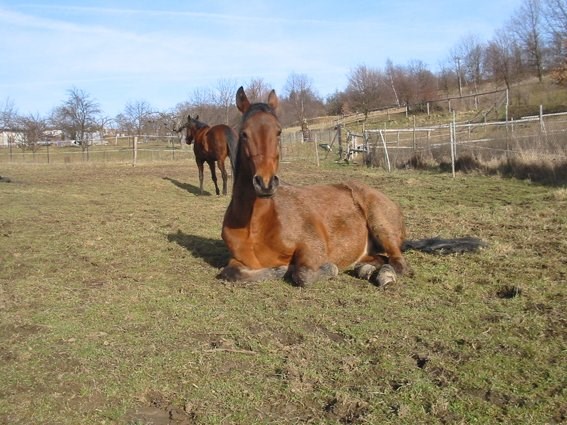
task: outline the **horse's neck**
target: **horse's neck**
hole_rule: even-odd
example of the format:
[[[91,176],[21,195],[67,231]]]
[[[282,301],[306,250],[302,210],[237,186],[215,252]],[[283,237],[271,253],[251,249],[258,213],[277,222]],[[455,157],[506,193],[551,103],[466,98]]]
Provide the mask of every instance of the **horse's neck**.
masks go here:
[[[231,203],[232,216],[237,222],[237,227],[246,227],[250,225],[254,218],[270,212],[274,208],[273,199],[261,199],[257,197],[252,182],[253,177],[250,173],[243,170],[239,170],[234,177],[234,182]]]
[[[203,140],[201,141],[205,141],[206,137],[206,135],[210,129],[211,127],[207,125],[204,124],[196,127],[195,128],[193,137],[196,139],[198,138]]]
[[[232,200],[238,208],[247,211],[251,206],[256,198],[256,194],[254,188],[252,184],[252,177],[251,173],[245,171],[240,169],[235,173],[234,180]]]

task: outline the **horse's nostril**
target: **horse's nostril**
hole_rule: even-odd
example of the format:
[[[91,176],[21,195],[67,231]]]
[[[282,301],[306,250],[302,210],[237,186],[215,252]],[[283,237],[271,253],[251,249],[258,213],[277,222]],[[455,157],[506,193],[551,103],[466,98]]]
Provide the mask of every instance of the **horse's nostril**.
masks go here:
[[[270,186],[274,189],[278,187],[279,185],[279,177],[276,175],[275,175],[271,178]]]
[[[275,175],[270,177],[266,186],[266,181],[259,175],[255,175],[253,178],[253,185],[257,193],[261,196],[272,196],[275,192],[279,184],[279,178]]]
[[[265,189],[264,181],[262,177],[258,175],[255,175],[253,179],[254,179],[254,185],[261,189]]]

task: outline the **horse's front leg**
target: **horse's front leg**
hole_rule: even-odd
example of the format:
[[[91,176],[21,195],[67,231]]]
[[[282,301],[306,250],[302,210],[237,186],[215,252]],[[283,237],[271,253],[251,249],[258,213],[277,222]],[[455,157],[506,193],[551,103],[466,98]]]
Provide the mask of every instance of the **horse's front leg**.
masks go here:
[[[289,270],[292,282],[298,286],[304,286],[321,279],[328,279],[337,276],[339,271],[338,267],[333,263],[321,261],[322,255],[306,245],[301,245],[296,251],[294,255],[293,263]]]
[[[226,267],[222,270],[218,276],[221,279],[232,282],[254,282],[272,279],[280,279],[284,277],[287,271],[287,266],[285,266],[270,268],[252,269],[247,267],[243,264],[235,259],[231,259]]]
[[[213,182],[214,182],[215,187],[216,195],[220,195],[220,191],[217,182],[217,178],[216,174],[215,165],[214,161],[208,161],[208,163],[211,173]]]

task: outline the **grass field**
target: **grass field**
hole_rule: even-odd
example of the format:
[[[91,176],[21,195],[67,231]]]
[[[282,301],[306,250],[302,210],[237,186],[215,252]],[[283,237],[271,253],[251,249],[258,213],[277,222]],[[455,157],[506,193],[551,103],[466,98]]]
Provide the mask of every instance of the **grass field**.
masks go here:
[[[195,163],[181,160],[138,165],[114,164],[1,165],[0,174],[12,180],[0,186],[0,424],[300,424],[413,424],[564,423],[567,419],[566,305],[567,219],[567,190],[496,177],[444,175],[402,170],[389,174],[373,169],[328,165],[320,168],[283,164],[281,179],[295,184],[334,182],[355,178],[383,190],[402,205],[411,238],[477,235],[491,246],[478,254],[439,256],[411,252],[406,255],[416,274],[383,291],[344,272],[338,278],[302,289],[279,280],[250,285],[225,284],[215,277],[229,256],[219,236],[228,197],[199,196]],[[213,189],[207,173],[206,189]]]

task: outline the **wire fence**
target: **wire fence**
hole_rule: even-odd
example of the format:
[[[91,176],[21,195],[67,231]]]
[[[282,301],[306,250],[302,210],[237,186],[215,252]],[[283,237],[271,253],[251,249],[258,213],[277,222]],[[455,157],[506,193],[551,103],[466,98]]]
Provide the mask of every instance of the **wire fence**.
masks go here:
[[[404,127],[389,128],[386,122],[382,128],[370,128],[357,132],[348,131],[342,125],[310,131],[307,138],[305,132],[285,130],[281,138],[281,162],[301,162],[317,165],[324,161],[342,161],[384,168],[390,170],[406,166],[416,158],[434,161],[438,163],[454,161],[463,156],[468,155],[483,161],[514,157],[559,161],[567,162],[567,112],[527,117],[517,120],[482,123],[460,123],[455,120],[441,124],[427,126],[411,124]],[[0,163],[24,163],[63,164],[85,162],[117,162],[130,163],[162,161],[194,160],[193,147],[186,145],[178,136],[159,136],[143,135],[108,138],[90,146],[71,145],[59,143],[44,144],[33,150],[22,148],[15,144],[0,147]]]
[[[159,136],[144,135],[140,136],[116,136],[98,141],[87,146],[83,146],[64,142],[43,143],[33,149],[22,147],[16,144],[0,147],[0,163],[68,164],[86,162],[108,162],[129,163],[162,161],[193,160],[194,156],[192,147],[185,144],[176,136]]]
[[[471,156],[481,161],[499,160],[503,158],[519,157],[534,159],[567,161],[567,113],[559,113],[527,117],[517,120],[480,123],[460,123],[455,120],[442,124],[425,126],[409,125],[405,127],[388,128],[386,123],[382,128],[365,129],[359,132],[352,132],[340,127],[309,131],[309,140],[305,141],[305,132],[284,133],[282,137],[282,156],[290,160],[302,160],[314,163],[330,158],[341,161],[363,163],[370,166],[376,166],[391,170],[408,164],[417,157],[423,160],[430,160],[438,163],[456,161],[459,157]]]

